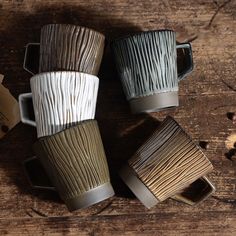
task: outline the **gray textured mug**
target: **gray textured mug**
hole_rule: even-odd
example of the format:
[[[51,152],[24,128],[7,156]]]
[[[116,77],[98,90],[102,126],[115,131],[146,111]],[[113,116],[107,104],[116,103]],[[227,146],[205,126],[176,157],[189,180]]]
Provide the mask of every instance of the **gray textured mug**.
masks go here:
[[[82,72],[94,75],[97,75],[99,70],[103,54],[105,42],[105,36],[97,31],[84,27],[74,25],[58,24],[50,24],[42,27],[41,32],[40,43],[29,43],[26,47],[25,57],[23,67],[24,69],[32,74],[35,74],[39,72],[62,71],[64,70],[69,71],[75,71]]]
[[[158,30],[154,31],[143,32],[135,35],[114,40],[111,44],[112,49],[114,53],[117,68],[123,87],[126,97],[130,104],[131,109],[133,113],[150,112],[158,111],[164,109],[179,106],[178,93],[178,82],[183,79],[186,75],[192,71],[193,65],[191,45],[187,43],[176,45],[176,35],[174,31],[168,30]],[[182,71],[178,71],[177,66],[177,49],[184,49],[187,51],[186,55],[187,62],[184,69]]]

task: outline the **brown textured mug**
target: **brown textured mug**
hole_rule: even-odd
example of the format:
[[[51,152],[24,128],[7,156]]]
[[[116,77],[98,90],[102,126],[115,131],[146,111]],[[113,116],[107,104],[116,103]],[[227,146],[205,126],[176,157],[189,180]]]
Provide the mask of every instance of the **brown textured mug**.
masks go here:
[[[99,70],[103,54],[105,41],[105,36],[97,31],[84,27],[74,25],[58,24],[51,24],[42,26],[40,43],[29,43],[26,47],[25,57],[23,66],[25,70],[33,74],[40,72],[61,71],[65,70],[68,71],[75,71],[82,72],[94,75],[97,75]],[[39,56],[39,62],[37,59]]]
[[[187,203],[193,205],[205,199],[214,192],[215,188],[205,176],[208,172],[212,171],[213,167],[211,163],[198,146],[194,143],[190,137],[173,118],[167,117],[153,134],[137,151],[132,158],[128,160],[128,164],[121,169],[120,176],[141,202],[148,208],[150,208],[158,203],[170,197]],[[192,191],[197,185],[201,190],[200,192]]]
[[[50,180],[67,206],[70,211],[87,207],[113,196],[114,192],[110,182],[109,172],[106,158],[99,130],[98,125],[96,120],[88,120],[81,122],[77,125],[50,136],[40,138],[34,145],[34,151],[39,158]]]

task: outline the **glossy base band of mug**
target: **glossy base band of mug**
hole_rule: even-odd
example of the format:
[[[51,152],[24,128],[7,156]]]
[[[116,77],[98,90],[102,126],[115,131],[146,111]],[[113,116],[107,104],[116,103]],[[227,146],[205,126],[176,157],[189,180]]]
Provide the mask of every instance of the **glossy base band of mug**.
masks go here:
[[[79,209],[85,208],[95,204],[111,197],[115,195],[113,188],[110,183],[106,183],[102,185],[101,185],[86,192],[74,198],[68,199],[64,199],[65,202],[69,211],[73,211]]]
[[[160,202],[137,176],[135,172],[132,168],[127,165],[125,165],[119,172],[119,174],[122,179],[130,189],[135,195],[144,205],[146,207],[149,209],[154,206],[158,203]]]
[[[147,112],[145,113],[160,111],[160,110],[179,106],[178,91],[170,91],[172,92],[167,92],[157,93],[152,95],[136,98],[129,100],[130,105],[132,113],[142,113]]]

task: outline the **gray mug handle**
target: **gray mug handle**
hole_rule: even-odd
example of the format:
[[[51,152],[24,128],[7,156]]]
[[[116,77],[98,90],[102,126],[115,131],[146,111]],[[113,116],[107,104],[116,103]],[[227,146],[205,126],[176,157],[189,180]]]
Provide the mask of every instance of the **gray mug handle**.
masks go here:
[[[20,115],[22,123],[30,125],[36,127],[36,123],[34,118],[34,114],[32,98],[32,93],[23,93],[25,94],[20,94],[18,99],[19,101],[19,103]]]
[[[39,71],[39,63],[40,47],[40,43],[28,43],[26,46],[24,60],[23,65],[23,69],[30,73],[30,74],[34,75],[38,73]]]
[[[176,49],[186,49],[187,53],[186,57],[187,61],[187,64],[185,69],[179,73],[178,74],[178,79],[179,81],[185,78],[187,74],[189,74],[193,69],[193,60],[191,44],[189,43],[181,43],[183,44],[178,44],[176,45]]]
[[[185,189],[180,193],[176,194],[172,197],[171,198],[175,200],[180,201],[192,206],[197,204],[201,202],[206,199],[215,192],[215,188],[214,186],[209,179],[205,176],[203,176],[192,183],[190,186]],[[197,193],[191,193],[191,185],[194,189],[194,185],[198,185],[198,189]]]

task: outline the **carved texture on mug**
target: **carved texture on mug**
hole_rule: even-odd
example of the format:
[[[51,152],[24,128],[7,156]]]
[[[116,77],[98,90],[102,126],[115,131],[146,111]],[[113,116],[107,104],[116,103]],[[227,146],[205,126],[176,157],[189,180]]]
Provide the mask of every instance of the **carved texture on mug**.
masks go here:
[[[176,43],[175,32],[169,31],[157,31],[155,32],[147,32],[122,39],[113,42],[112,47],[115,55],[117,67],[123,86],[126,96],[128,100],[139,97],[151,95],[158,93],[172,91],[178,91],[177,66]]]
[[[109,172],[105,154],[97,122],[94,120],[82,122],[78,125],[51,136],[39,139],[41,147],[46,155],[41,155],[40,158],[47,172],[49,172],[49,176],[54,176],[52,180],[63,199],[71,199],[76,197],[81,194],[86,192],[103,184],[110,182]]]
[[[157,198],[158,200],[162,201],[174,195],[196,180],[200,177],[205,175],[213,169],[213,167],[211,163],[201,150],[191,139],[179,125],[176,121],[169,117],[167,117],[162,123],[160,127],[155,132],[147,141],[144,145],[142,145],[132,158],[129,161],[129,165],[134,169],[138,176],[142,181]]]
[[[44,73],[34,76],[31,80],[31,88],[33,96],[33,101],[38,137],[50,135],[58,132],[72,126],[80,121],[90,119],[94,119],[98,89],[99,79],[94,76],[82,73],[74,72],[51,72],[49,73]]]
[[[99,70],[103,54],[105,37],[102,34],[90,29],[83,27],[71,25],[65,25],[54,24],[44,26],[41,31],[40,54],[40,66],[39,71],[43,72],[64,70],[84,72],[90,74],[97,75]]]

